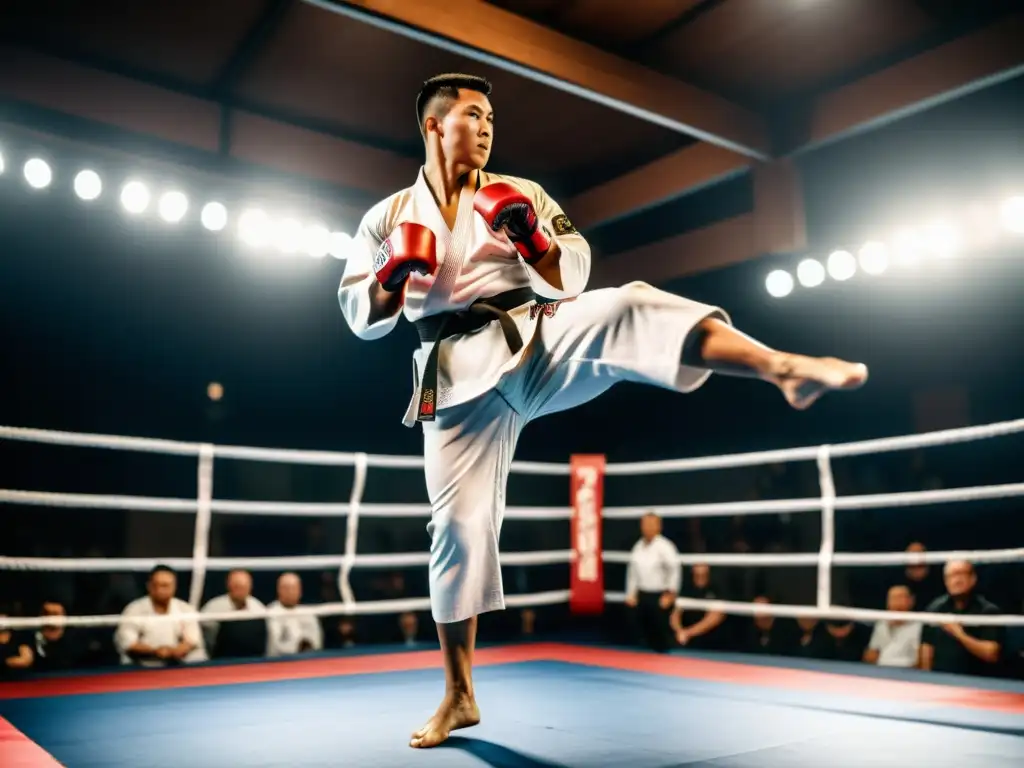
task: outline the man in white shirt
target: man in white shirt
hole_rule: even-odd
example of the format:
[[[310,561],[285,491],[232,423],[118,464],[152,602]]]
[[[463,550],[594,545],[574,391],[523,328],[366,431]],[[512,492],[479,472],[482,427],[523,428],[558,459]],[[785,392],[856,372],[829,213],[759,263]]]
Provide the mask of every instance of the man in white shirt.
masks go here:
[[[867,663],[881,666],[910,668],[917,667],[922,634],[922,624],[918,622],[877,621],[863,659]],[[887,595],[887,610],[907,612],[914,609],[914,596],[906,585],[897,585],[890,588]]]
[[[204,622],[203,629],[205,644],[212,658],[245,658],[265,655],[267,645],[267,632],[264,604],[252,595],[252,576],[246,570],[233,570],[228,574],[226,582],[227,593],[213,598],[203,606],[201,613],[221,613],[233,611],[248,611],[254,613],[254,619],[225,622],[212,621]]]
[[[167,566],[157,565],[150,572],[147,582],[147,595],[128,604],[122,612],[122,618],[115,632],[115,645],[121,656],[122,665],[136,664],[149,667],[163,667],[183,663],[193,663],[208,660],[198,620],[193,619],[171,620],[153,620],[158,617],[176,614],[190,614],[195,612],[188,603],[175,597],[177,586],[176,573]]]
[[[681,568],[678,562],[679,553],[674,544],[661,534],[662,524],[659,516],[651,511],[641,519],[641,538],[632,549],[626,577],[626,605],[635,634],[642,639],[655,651],[666,652],[671,644],[669,620],[681,587]]]
[[[295,610],[301,601],[302,590],[300,578],[294,573],[284,573],[279,578],[277,584],[277,599],[268,606],[267,630],[268,634],[268,656],[275,657],[290,655],[312,650],[321,650],[323,646],[322,630],[318,618],[310,614],[296,614]]]

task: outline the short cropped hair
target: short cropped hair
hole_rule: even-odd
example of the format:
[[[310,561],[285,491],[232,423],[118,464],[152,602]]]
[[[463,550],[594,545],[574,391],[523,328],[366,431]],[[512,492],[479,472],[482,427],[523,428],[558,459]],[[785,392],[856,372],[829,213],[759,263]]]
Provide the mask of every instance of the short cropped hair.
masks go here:
[[[452,102],[458,99],[460,89],[472,90],[489,96],[492,89],[491,83],[485,78],[473,75],[456,73],[449,73],[435,76],[424,82],[417,96],[416,103],[416,113],[421,135],[426,138],[425,121],[428,111],[435,101],[441,101],[443,106],[438,110],[439,116],[443,117],[451,107]]]
[[[147,579],[151,579],[159,573],[167,573],[176,578],[177,575],[174,569],[167,565],[163,564],[157,564],[151,568]]]

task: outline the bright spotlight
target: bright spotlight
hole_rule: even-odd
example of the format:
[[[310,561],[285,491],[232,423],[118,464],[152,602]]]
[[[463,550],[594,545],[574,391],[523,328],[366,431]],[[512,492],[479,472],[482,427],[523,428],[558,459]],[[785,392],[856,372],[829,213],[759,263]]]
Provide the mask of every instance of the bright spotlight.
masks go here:
[[[150,200],[150,194],[146,186],[142,183],[138,181],[130,181],[122,189],[120,199],[125,210],[132,214],[139,214],[145,211],[148,207]]]
[[[871,275],[878,275],[884,272],[888,266],[888,252],[885,244],[875,241],[870,241],[861,248],[859,254],[859,260],[861,268],[867,273]]]
[[[247,244],[254,247],[261,247],[267,243],[271,234],[271,224],[269,216],[262,209],[251,209],[246,211],[240,216],[238,224],[240,238]]]
[[[332,232],[330,236],[328,252],[334,258],[341,260],[347,259],[352,242],[352,237],[343,232]]]
[[[304,231],[301,223],[292,218],[286,218],[279,222],[274,228],[274,239],[276,247],[282,252],[288,254],[293,254],[298,252],[303,247],[304,239]]]
[[[1007,199],[1000,207],[1000,219],[1003,227],[1011,232],[1020,234],[1024,233],[1024,196],[1017,196]]]
[[[840,250],[832,253],[829,257],[827,263],[828,274],[835,280],[840,281],[844,281],[853,277],[856,272],[856,260],[852,254],[847,251]]]
[[[170,223],[175,223],[181,221],[188,209],[188,201],[186,196],[182,193],[178,191],[172,191],[164,194],[160,199],[158,208],[160,217]]]
[[[4,157],[2,153],[0,153],[0,175],[2,175],[5,169],[5,164]]]
[[[966,233],[965,237],[973,245],[989,245],[998,238],[998,223],[996,219],[996,211],[990,206],[981,202],[974,202],[967,209],[963,218],[963,222]]]
[[[32,158],[25,163],[23,170],[24,176],[28,184],[35,189],[42,189],[48,187],[52,180],[52,171],[50,167],[44,160],[37,158]]]
[[[76,194],[81,200],[90,201],[97,199],[100,195],[102,191],[102,183],[100,177],[95,171],[89,170],[83,170],[76,175],[73,182],[73,187]]]
[[[892,247],[894,259],[897,263],[908,265],[915,264],[920,260],[923,246],[921,238],[917,231],[908,228],[898,231],[893,240]]]
[[[218,202],[209,202],[202,208],[200,217],[202,225],[208,230],[213,231],[221,231],[226,225],[228,216],[226,207],[222,204]]]
[[[223,397],[224,393],[224,389],[221,383],[217,382],[209,382],[207,389],[207,394],[209,399],[214,402],[220,401]]]
[[[925,250],[930,253],[942,257],[947,257],[953,255],[959,246],[960,237],[956,228],[947,222],[940,220],[935,220],[924,226],[922,242]]]
[[[825,279],[825,269],[820,262],[814,259],[805,259],[798,264],[797,271],[797,278],[802,285],[807,288],[812,288],[821,285]]]
[[[327,254],[330,248],[331,233],[326,227],[320,224],[314,224],[305,229],[303,235],[303,246],[302,250],[313,258],[324,258]]]
[[[765,284],[767,291],[772,297],[781,298],[787,296],[793,291],[794,283],[792,276],[786,271],[782,270],[773,270],[766,278]]]

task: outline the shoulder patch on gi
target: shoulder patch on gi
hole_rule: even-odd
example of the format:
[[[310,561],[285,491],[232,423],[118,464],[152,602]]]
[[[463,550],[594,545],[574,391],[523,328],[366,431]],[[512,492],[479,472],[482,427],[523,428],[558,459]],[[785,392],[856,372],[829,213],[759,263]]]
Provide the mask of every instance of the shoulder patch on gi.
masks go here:
[[[551,223],[556,235],[566,235],[579,233],[578,231],[565,214],[559,214],[553,218]]]

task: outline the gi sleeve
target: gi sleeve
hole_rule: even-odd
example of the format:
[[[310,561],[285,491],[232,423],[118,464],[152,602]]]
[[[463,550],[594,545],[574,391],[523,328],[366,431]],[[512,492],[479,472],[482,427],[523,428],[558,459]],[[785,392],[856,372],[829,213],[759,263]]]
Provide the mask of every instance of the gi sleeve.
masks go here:
[[[364,340],[374,340],[384,337],[395,328],[404,305],[404,301],[395,304],[390,314],[380,316],[372,301],[377,282],[373,269],[373,257],[387,236],[388,226],[389,199],[372,207],[364,216],[350,245],[344,272],[338,292],[339,303],[346,322],[357,337]]]
[[[558,244],[560,251],[559,267],[562,289],[555,288],[535,270],[528,267],[532,287],[536,294],[546,299],[559,300],[574,298],[583,292],[589,279],[592,261],[590,245],[574,226],[559,205],[536,183],[526,182],[527,195],[533,200],[539,226]]]

